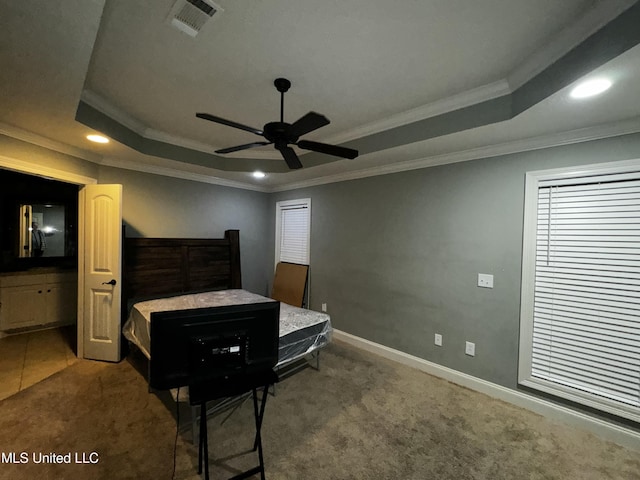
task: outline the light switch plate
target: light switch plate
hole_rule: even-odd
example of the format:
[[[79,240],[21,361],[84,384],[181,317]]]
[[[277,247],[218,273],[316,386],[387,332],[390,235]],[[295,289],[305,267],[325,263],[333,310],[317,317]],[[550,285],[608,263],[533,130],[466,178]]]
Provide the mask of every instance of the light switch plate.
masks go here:
[[[465,343],[465,354],[471,356],[475,356],[475,343],[466,341],[468,342]]]
[[[321,307],[322,312],[327,312],[327,303],[323,303],[322,302]]]
[[[494,277],[490,274],[485,274],[479,273],[478,276],[478,281],[477,283],[478,287],[489,288],[493,288]]]
[[[435,345],[440,346],[442,346],[442,335],[436,333],[434,337],[434,341]]]

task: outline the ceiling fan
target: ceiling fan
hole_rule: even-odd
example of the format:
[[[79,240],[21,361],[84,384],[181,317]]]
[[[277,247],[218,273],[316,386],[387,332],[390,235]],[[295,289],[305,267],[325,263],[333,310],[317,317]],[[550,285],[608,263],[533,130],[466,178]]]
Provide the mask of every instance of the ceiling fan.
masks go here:
[[[298,169],[303,167],[296,153],[290,145],[295,145],[302,149],[343,158],[353,159],[358,156],[358,150],[313,141],[299,140],[299,137],[331,123],[326,117],[316,112],[310,112],[291,124],[284,122],[284,93],[288,91],[291,86],[291,82],[284,78],[277,78],[274,82],[275,87],[281,94],[281,104],[280,121],[272,122],[265,124],[262,130],[251,127],[206,113],[196,113],[196,117],[250,132],[265,138],[267,140],[216,150],[216,153],[224,154],[261,146],[273,144],[275,148],[280,152],[290,169]]]

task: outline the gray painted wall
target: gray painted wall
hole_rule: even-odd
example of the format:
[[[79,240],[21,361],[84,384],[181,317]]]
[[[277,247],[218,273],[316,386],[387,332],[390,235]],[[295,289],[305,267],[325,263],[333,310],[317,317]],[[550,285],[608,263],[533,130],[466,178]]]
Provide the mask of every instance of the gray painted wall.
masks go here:
[[[100,167],[98,179],[100,183],[118,183],[123,185],[123,219],[129,237],[220,238],[227,229],[240,229],[240,242],[243,288],[259,294],[266,294],[272,271],[269,267],[273,259],[271,244],[265,238],[273,219],[269,214],[268,196],[263,193],[220,186],[109,167]]]
[[[312,201],[310,304],[312,309],[320,310],[321,303],[326,302],[335,328],[510,388],[516,388],[517,375],[524,186],[525,172],[574,165],[640,158],[640,134],[429,168],[272,194],[269,217],[275,219],[275,203],[280,200],[311,197]],[[493,290],[476,287],[478,272],[495,275]],[[464,354],[465,339],[476,343],[476,357],[469,357]],[[434,346],[434,333],[443,334],[443,347]],[[271,253],[274,249],[274,222],[270,222]]]

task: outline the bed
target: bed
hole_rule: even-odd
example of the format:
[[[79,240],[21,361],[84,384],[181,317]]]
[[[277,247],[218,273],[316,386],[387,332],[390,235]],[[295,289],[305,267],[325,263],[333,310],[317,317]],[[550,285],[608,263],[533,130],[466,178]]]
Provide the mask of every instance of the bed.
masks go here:
[[[271,299],[240,289],[217,290],[162,298],[138,302],[133,305],[127,320],[123,328],[123,333],[126,339],[131,342],[150,360],[151,346],[150,329],[153,313],[161,312],[233,305],[241,305],[265,302]],[[329,342],[332,330],[329,316],[326,314],[292,306],[281,302],[280,308],[279,353],[276,369],[282,368],[310,354],[314,354]]]
[[[123,317],[127,319],[123,327],[123,336],[149,359],[151,350],[150,325],[153,312],[228,305],[238,305],[262,302],[268,298],[242,289],[240,262],[239,230],[228,230],[222,239],[192,239],[124,238],[123,282],[125,299]],[[281,303],[280,316],[279,355],[277,369],[283,369],[306,357],[315,358],[318,367],[320,349],[330,342],[332,331],[330,317],[326,314]]]

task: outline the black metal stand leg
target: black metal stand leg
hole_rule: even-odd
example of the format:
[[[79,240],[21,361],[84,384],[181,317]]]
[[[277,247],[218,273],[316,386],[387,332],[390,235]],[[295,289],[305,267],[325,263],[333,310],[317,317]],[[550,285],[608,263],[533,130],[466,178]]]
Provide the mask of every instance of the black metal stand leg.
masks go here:
[[[260,432],[265,409],[269,386],[269,385],[264,386],[263,394],[259,415],[257,408],[257,400],[254,389],[254,413],[256,420],[256,436],[254,442],[253,451],[255,451],[258,447],[259,436]]]
[[[261,437],[261,429],[265,412],[269,386],[278,381],[278,376],[272,369],[251,374],[223,379],[215,390],[208,390],[206,385],[190,385],[190,396],[195,405],[200,404],[200,430],[198,468],[198,474],[202,473],[204,465],[205,480],[209,480],[209,458],[206,401],[225,396],[236,395],[240,392],[251,392],[253,399],[254,414],[256,433],[253,447],[253,451],[258,451],[259,465],[236,475],[229,480],[245,480],[260,472],[260,480],[265,480],[265,472],[263,452]],[[259,407],[258,402],[258,389],[262,389],[262,398]]]
[[[261,476],[261,480],[265,480],[264,465],[262,446],[261,439],[261,430],[262,422],[266,405],[266,401],[268,396],[267,389],[268,391],[268,385],[266,385],[263,390],[263,395],[260,409],[260,413],[258,415],[257,400],[257,394],[254,388],[254,412],[256,424],[256,437],[254,443],[254,452],[257,445],[259,460],[260,470]]]
[[[204,438],[202,428],[202,415],[200,416],[199,427],[199,432],[198,437],[199,435],[198,457],[198,474],[202,474],[202,460],[203,460],[202,456],[203,444]],[[199,411],[202,412],[202,406]]]
[[[202,470],[203,456],[204,458],[205,480],[209,480],[209,473],[208,442],[207,421],[206,402],[202,402],[200,409],[199,455],[198,464],[198,474],[202,474]]]
[[[264,386],[263,396],[261,402],[260,408],[258,408],[257,391],[254,387],[252,390],[253,398],[255,423],[256,427],[256,434],[253,451],[258,450],[259,465],[253,468],[233,477],[228,480],[242,480],[250,477],[260,472],[261,480],[265,480],[264,461],[261,440],[261,427],[265,409],[269,385]]]

